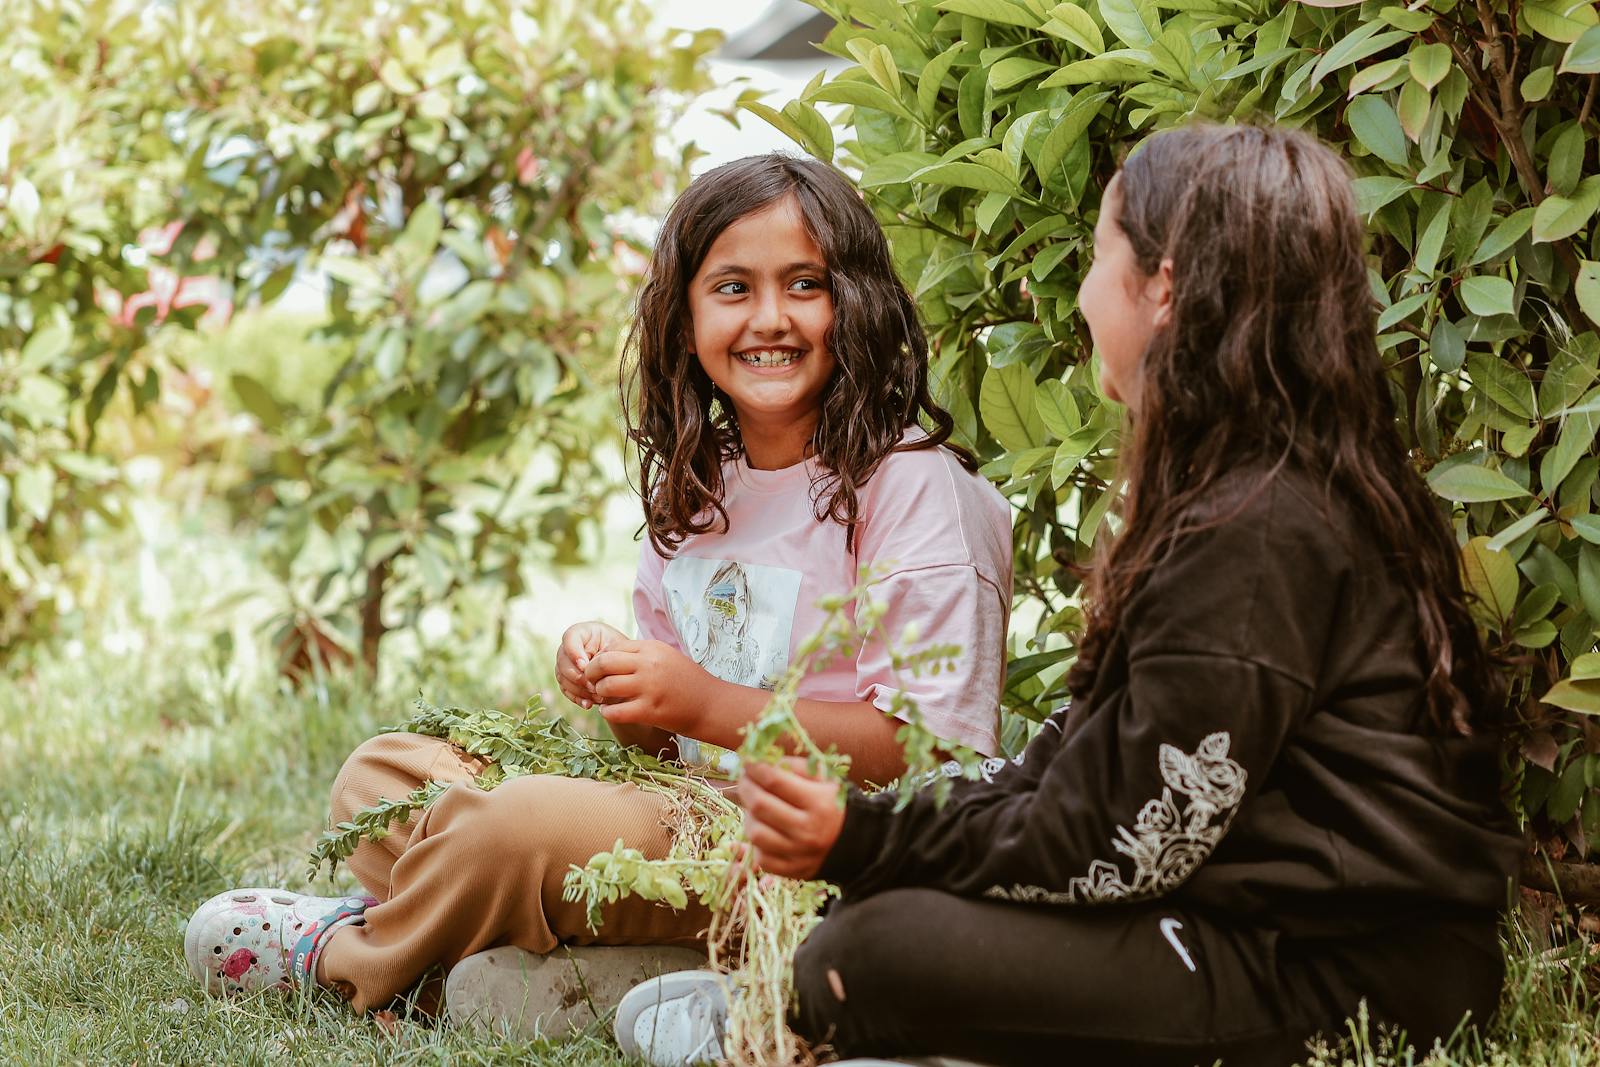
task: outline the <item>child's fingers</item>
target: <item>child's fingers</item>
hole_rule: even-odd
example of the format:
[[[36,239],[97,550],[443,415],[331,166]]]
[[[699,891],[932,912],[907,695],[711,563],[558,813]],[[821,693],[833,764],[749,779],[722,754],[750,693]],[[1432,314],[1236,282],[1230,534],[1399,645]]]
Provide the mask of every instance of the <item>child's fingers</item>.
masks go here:
[[[747,818],[745,822],[744,831],[745,839],[758,851],[758,860],[763,868],[772,869],[769,860],[785,860],[792,859],[796,844],[779,831],[761,822]]]
[[[594,656],[583,669],[587,681],[591,684],[608,675],[630,674],[635,671],[637,663],[636,655],[637,649],[637,642],[623,642]]]
[[[766,792],[796,808],[807,809],[814,807],[823,799],[832,801],[837,787],[831,783],[820,781],[790,769],[791,765],[803,768],[803,761],[795,760],[787,766],[776,766],[751,763],[745,769],[745,776]]]
[[[760,783],[747,779],[745,788],[739,799],[748,819],[763,824],[791,838],[799,838],[804,836],[810,825],[810,818],[805,810],[794,806],[766,789]]]

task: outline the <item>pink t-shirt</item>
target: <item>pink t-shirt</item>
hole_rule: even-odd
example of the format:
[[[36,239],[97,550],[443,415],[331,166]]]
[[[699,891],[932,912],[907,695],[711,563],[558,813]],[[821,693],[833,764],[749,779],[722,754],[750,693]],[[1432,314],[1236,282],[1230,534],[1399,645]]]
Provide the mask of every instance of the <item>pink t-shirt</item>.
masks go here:
[[[965,470],[950,451],[938,448],[891,453],[859,493],[860,517],[854,553],[846,549],[845,528],[831,520],[817,520],[810,486],[819,466],[813,460],[775,471],[751,469],[741,457],[725,466],[726,532],[692,535],[667,559],[644,541],[633,598],[639,635],[673,645],[725,682],[771,689],[789,665],[795,647],[821,627],[820,597],[851,591],[861,565],[873,565],[883,576],[872,585],[872,597],[886,605],[882,630],[896,642],[909,623],[917,629],[913,650],[933,643],[961,645],[956,670],[897,678],[882,642],[869,642],[853,663],[839,660],[806,675],[799,685],[799,696],[833,702],[869,701],[886,710],[897,687],[915,699],[925,724],[938,735],[990,756],[998,751],[998,725],[1012,576],[1011,514],[1008,503],[984,478]],[[692,740],[679,739],[687,759],[694,759]]]

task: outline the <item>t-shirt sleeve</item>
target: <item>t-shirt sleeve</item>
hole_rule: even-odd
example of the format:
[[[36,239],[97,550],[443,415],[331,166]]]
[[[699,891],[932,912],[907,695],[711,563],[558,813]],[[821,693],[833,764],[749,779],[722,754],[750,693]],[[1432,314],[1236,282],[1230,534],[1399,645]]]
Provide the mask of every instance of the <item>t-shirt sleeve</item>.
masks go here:
[[[914,702],[926,727],[940,737],[993,756],[998,750],[998,717],[1005,658],[1005,607],[998,590],[969,564],[945,564],[896,571],[870,587],[870,596],[885,609],[880,625],[889,642],[901,645],[908,624],[916,634],[910,644],[896,649],[903,654],[934,645],[956,645],[962,650],[953,659],[954,668],[933,673],[926,667],[917,675],[894,667],[884,640],[868,641],[857,659],[858,697],[889,712],[895,693],[903,693]]]
[[[665,562],[648,540],[641,545],[640,556],[632,598],[638,638],[642,640],[657,640],[681,650],[679,636],[665,604],[663,578]]]
[[[893,667],[883,640],[868,642],[858,656],[857,696],[887,710],[897,690],[913,698],[926,726],[937,735],[990,756],[998,752],[999,702],[1003,684],[1012,570],[1010,512],[1003,498],[984,480],[965,471],[945,449],[927,449],[893,454],[870,483],[864,498],[858,562],[873,569],[872,597],[883,607],[882,632],[902,655],[935,644],[960,645],[953,669],[913,676]],[[901,637],[909,624],[917,634],[908,647]]]

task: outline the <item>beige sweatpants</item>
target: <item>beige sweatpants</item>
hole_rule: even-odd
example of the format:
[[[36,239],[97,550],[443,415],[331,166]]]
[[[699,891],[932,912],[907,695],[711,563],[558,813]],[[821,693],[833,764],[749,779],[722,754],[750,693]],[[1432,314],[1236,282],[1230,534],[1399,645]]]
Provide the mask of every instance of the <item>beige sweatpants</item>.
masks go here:
[[[365,912],[365,925],[345,927],[330,937],[319,959],[318,980],[340,991],[359,1012],[380,1008],[411,987],[432,964],[447,970],[468,955],[507,943],[544,954],[563,944],[695,944],[702,938],[710,917],[697,903],[682,911],[629,897],[607,907],[598,932],[588,929],[583,904],[562,901],[562,881],[569,867],[612,848],[617,839],[651,857],[666,855],[671,840],[665,800],[629,785],[543,775],[514,779],[486,792],[471,782],[485,764],[441,739],[394,732],[366,741],[349,757],[335,780],[330,803],[335,824],[384,798],[400,799],[429,779],[453,784],[434,804],[378,842],[362,841],[348,867],[380,903]]]

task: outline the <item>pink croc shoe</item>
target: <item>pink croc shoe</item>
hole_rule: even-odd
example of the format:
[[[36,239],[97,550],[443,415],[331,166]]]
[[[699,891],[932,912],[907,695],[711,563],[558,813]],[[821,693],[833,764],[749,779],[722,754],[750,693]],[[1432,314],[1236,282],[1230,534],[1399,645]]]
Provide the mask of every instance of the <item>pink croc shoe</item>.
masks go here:
[[[363,924],[365,908],[378,903],[373,897],[316,897],[270,888],[243,888],[219,894],[202,905],[191,918],[185,932],[184,949],[190,973],[212,993],[223,994],[314,983],[316,959],[330,933],[342,926]]]

